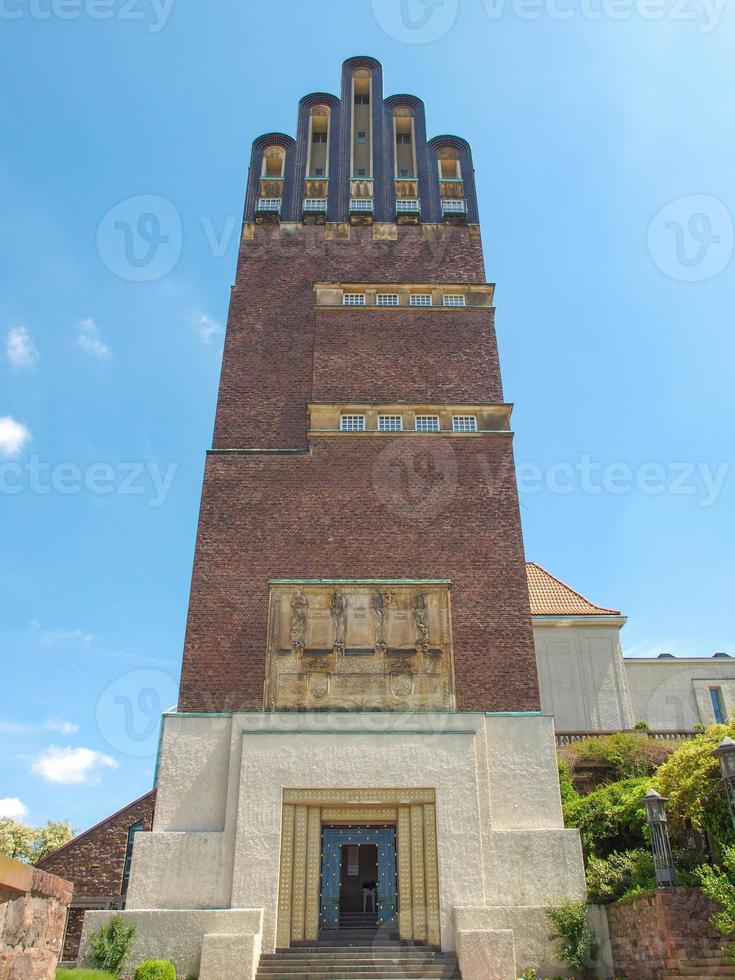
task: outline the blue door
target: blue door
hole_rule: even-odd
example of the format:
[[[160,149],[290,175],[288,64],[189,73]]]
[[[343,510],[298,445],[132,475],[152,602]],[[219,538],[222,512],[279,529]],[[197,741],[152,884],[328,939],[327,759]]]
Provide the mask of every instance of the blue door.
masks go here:
[[[397,901],[396,832],[394,827],[324,827],[322,835],[321,929],[339,929],[342,856],[342,847],[352,845],[375,845],[377,849],[377,863],[378,867],[377,890],[378,894],[377,913],[379,927],[389,925],[395,920]]]

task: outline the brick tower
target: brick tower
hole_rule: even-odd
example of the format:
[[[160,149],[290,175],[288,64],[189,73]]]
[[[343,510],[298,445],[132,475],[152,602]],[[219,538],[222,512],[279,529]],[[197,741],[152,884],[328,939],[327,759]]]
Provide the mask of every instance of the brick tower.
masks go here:
[[[343,65],[341,98],[319,92],[301,99],[296,138],[271,132],[253,143],[237,274],[231,301],[213,445],[207,457],[178,709],[164,717],[155,830],[137,842],[127,902],[142,934],[168,935],[183,973],[220,969],[231,955],[250,978],[260,953],[329,936],[346,942],[356,924],[390,939],[458,952],[465,979],[517,976],[516,967],[552,965],[541,906],[562,896],[583,894],[579,837],[562,826],[552,721],[541,715],[512,450],[511,408],[503,399],[494,326],[493,286],[486,281],[470,146],[453,135],[427,140],[423,102],[411,95],[383,96],[381,64],[361,56]]]

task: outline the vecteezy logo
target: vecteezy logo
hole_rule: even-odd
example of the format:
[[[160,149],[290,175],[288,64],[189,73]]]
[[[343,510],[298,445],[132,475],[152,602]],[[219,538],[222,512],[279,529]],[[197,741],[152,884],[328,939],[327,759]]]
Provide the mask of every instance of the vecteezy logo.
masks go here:
[[[140,195],[123,200],[109,210],[98,225],[96,239],[98,253],[109,270],[119,277],[132,282],[150,282],[161,278],[172,270],[180,257],[182,246],[182,228],[180,216],[174,205],[167,198],[151,195]]]
[[[452,27],[456,19],[458,8],[458,0],[372,0],[373,17],[384,32],[397,41],[409,44],[424,44],[433,42],[446,35]]]
[[[451,503],[457,488],[457,462],[449,439],[428,435],[429,436],[391,442],[378,456],[375,462],[372,475],[373,489],[388,509],[398,516],[411,520],[420,520],[435,516]]]
[[[162,712],[176,704],[177,688],[174,679],[166,672],[154,670],[138,670],[123,675],[111,683],[102,693],[97,701],[96,716],[99,731],[108,744],[118,752],[139,758],[156,756],[158,746],[158,735]]]
[[[670,202],[658,212],[649,225],[647,236],[648,250],[656,266],[669,277],[686,282],[701,282],[715,277],[726,267],[731,258],[733,250],[733,218],[724,203],[715,197],[703,195],[689,195]]]

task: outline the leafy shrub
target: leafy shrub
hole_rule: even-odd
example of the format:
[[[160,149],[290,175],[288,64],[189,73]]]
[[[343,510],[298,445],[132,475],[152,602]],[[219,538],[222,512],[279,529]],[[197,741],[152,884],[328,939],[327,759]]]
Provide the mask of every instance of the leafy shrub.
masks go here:
[[[595,977],[594,965],[599,951],[599,945],[587,922],[587,904],[583,902],[568,901],[559,906],[547,909],[546,914],[552,927],[548,937],[556,943],[556,953],[562,961],[585,978]]]
[[[619,900],[625,896],[656,887],[655,869],[651,852],[642,848],[624,852],[614,852],[604,859],[593,854],[588,858],[586,872],[588,899],[594,904],[606,904]]]
[[[614,783],[603,787],[564,805],[565,826],[579,829],[585,854],[588,858],[592,854],[602,857],[618,852],[646,847],[648,841],[646,821],[642,799],[652,784],[648,777]]]
[[[726,735],[733,737],[735,733],[735,725],[714,725],[704,733],[682,743],[666,763],[659,769],[656,779],[656,787],[661,794],[668,797],[667,809],[671,835],[684,840],[691,829],[701,835],[709,835],[719,852],[735,842],[727,799],[722,785],[719,762],[712,752]]]
[[[724,936],[731,936],[735,931],[735,847],[729,846],[724,849],[722,870],[711,865],[705,865],[695,870],[694,875],[699,881],[703,890],[708,897],[722,906],[722,910],[712,916],[710,920],[716,929]],[[723,949],[724,957],[727,963],[735,964],[735,945],[730,944]]]
[[[648,738],[645,734],[637,734],[629,732],[621,732],[606,736],[593,736],[571,746],[566,753],[573,769],[580,763],[593,763],[607,768],[611,780],[625,780],[653,774],[656,770],[672,753],[673,747],[670,742],[659,741]]]
[[[580,797],[574,785],[571,773],[569,767],[565,761],[559,759],[558,764],[559,779],[562,803],[565,804],[578,800]]]
[[[134,975],[134,980],[177,980],[176,970],[174,964],[167,960],[150,960],[140,964],[135,968]]]
[[[89,936],[89,942],[92,949],[90,960],[93,967],[119,976],[128,957],[131,949],[136,929],[135,924],[127,926],[121,916],[114,916],[103,924]]]
[[[634,730],[641,731],[646,731],[646,732],[650,730],[650,725],[646,722],[641,720],[641,721],[636,722],[634,726]]]
[[[538,974],[536,970],[532,968],[527,968],[523,973],[520,978],[520,980],[538,980]]]

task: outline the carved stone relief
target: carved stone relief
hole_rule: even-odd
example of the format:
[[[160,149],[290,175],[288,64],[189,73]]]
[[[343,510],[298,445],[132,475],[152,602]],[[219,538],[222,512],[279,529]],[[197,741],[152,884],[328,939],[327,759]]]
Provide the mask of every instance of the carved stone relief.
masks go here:
[[[272,585],[270,595],[267,674],[265,698],[266,708],[296,709],[317,708],[401,710],[452,709],[454,694],[448,584],[353,583],[300,583]]]

